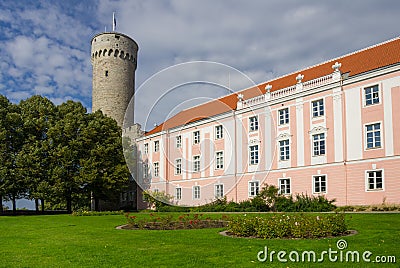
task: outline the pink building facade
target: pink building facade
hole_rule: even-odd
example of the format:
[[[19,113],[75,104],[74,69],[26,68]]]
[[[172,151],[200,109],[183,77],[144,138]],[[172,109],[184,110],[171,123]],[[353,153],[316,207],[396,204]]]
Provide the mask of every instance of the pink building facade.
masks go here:
[[[362,205],[388,203],[400,203],[400,93],[400,38],[391,40],[275,79],[231,95],[182,111],[137,140],[139,164],[138,179],[144,190],[162,191],[174,197],[174,204],[190,206],[203,204],[224,196],[236,202],[254,197],[265,184],[277,186],[282,194],[324,195],[329,199],[336,199],[336,205]]]

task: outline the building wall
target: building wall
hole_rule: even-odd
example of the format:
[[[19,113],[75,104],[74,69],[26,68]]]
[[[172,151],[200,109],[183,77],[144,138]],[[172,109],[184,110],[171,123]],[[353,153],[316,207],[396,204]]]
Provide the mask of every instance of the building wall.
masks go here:
[[[258,182],[260,188],[267,183],[279,186],[281,181],[290,182],[290,194],[324,195],[329,199],[336,199],[336,205],[359,205],[387,203],[400,203],[400,179],[397,171],[400,166],[400,139],[395,137],[400,136],[400,67],[396,65],[343,79],[334,76],[326,82],[307,87],[300,83],[296,85],[296,89],[277,97],[267,92],[264,98],[247,105],[239,100],[237,110],[209,119],[195,122],[178,129],[169,129],[137,140],[140,147],[158,140],[167,145],[162,155],[152,152],[142,155],[143,159],[152,163],[156,161],[162,162],[163,174],[158,178],[153,178],[150,189],[167,190],[169,194],[176,195],[176,188],[181,188],[182,196],[175,196],[175,203],[181,205],[197,205],[209,202],[215,199],[216,185],[223,185],[223,194],[230,200],[239,201],[251,198],[250,186]],[[376,85],[380,91],[374,97],[380,100],[376,103],[367,106],[365,88]],[[280,141],[288,141],[289,153],[288,159],[280,159]],[[216,169],[216,152],[223,152],[224,160],[223,168]],[[289,122],[280,124],[279,112],[283,109],[287,109]],[[373,133],[373,144],[380,146],[368,146],[370,131],[367,129],[373,125],[380,128]],[[258,163],[252,164],[251,149],[258,145]],[[195,155],[200,155],[200,172],[193,172]],[[175,163],[178,158],[182,159],[182,173],[177,176]],[[314,115],[314,106],[322,101],[323,114]],[[215,127],[223,125],[223,138],[217,140]],[[194,189],[197,185],[201,188],[200,199],[194,199]],[[193,140],[195,131],[200,131],[200,144],[194,144]],[[323,137],[324,146],[315,146],[315,137]],[[257,117],[258,130],[251,129],[252,117]],[[182,147],[176,148],[176,136],[181,136]],[[374,180],[373,189],[369,189],[369,178],[373,174]],[[318,186],[324,191],[317,192]],[[150,169],[148,177],[153,173]]]

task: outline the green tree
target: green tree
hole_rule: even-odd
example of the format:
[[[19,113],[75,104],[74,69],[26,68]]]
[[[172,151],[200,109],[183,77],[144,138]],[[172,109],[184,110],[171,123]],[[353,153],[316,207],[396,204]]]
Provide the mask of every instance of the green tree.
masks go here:
[[[83,184],[87,195],[92,197],[94,204],[94,210],[100,210],[100,200],[105,201],[109,201],[114,204],[118,204],[120,193],[128,184],[129,171],[126,165],[123,153],[121,133],[121,129],[117,124],[115,120],[102,114],[101,110],[96,112],[88,115],[88,123],[86,127],[82,132],[84,141],[83,144],[86,152],[85,157],[81,159],[80,164],[82,169],[80,176],[82,186]]]
[[[81,103],[70,101],[57,106],[57,122],[52,126],[48,130],[49,143],[51,147],[51,177],[54,182],[53,190],[58,197],[66,203],[66,208],[69,213],[72,213],[73,196],[77,202],[80,198],[80,194],[84,186],[80,180],[81,164],[81,160],[87,153],[85,146],[83,134],[84,130],[87,126],[87,117],[86,110]]]
[[[55,117],[56,107],[51,101],[44,97],[38,96],[34,96],[26,100],[21,101],[19,105],[24,125],[25,143],[18,157],[18,164],[21,170],[20,175],[24,177],[28,190],[28,198],[35,200],[36,211],[38,211],[39,199],[41,200],[41,206],[43,212],[45,200],[50,198],[52,187],[52,183],[50,175],[51,154],[49,141],[47,133],[49,129],[55,122]]]
[[[0,195],[3,195],[6,200],[11,200],[14,214],[16,213],[16,200],[24,196],[26,192],[26,187],[17,164],[17,157],[21,150],[24,142],[23,123],[19,108],[17,105],[10,103],[6,97],[0,95],[0,176]]]

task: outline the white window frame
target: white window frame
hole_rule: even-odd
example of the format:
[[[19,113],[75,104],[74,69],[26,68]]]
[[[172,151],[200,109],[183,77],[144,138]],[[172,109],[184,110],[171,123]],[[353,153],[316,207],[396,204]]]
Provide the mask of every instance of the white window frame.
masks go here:
[[[279,193],[285,195],[290,195],[292,193],[291,178],[279,178],[278,181],[278,185]],[[282,191],[282,186],[286,187],[285,188],[285,192]],[[286,192],[287,188],[288,185],[289,187],[289,192]],[[285,183],[282,183],[283,182]]]
[[[149,150],[149,145],[150,144],[146,143],[144,145],[144,153],[147,154],[148,154]]]
[[[182,137],[183,136],[179,135],[177,136],[176,137],[176,148],[181,148],[182,146]]]
[[[193,172],[196,173],[200,172],[200,155],[194,155],[193,158]]]
[[[258,131],[259,127],[258,116],[256,115],[257,116],[253,116],[249,117],[249,130],[250,132],[257,131]]]
[[[182,188],[180,187],[176,187],[175,190],[175,199],[177,200],[181,200],[182,198]]]
[[[249,181],[248,184],[248,197],[253,197],[257,196],[258,192],[259,194],[260,186],[260,181],[256,180],[258,181]]]
[[[289,107],[287,107],[285,108],[279,109],[278,112],[278,123],[281,127],[281,125],[285,125],[288,124],[290,119],[289,118]]]
[[[365,173],[365,191],[368,192],[384,191],[385,187],[384,188],[385,183],[384,176],[384,170],[382,169],[374,169],[370,170],[366,170]],[[373,181],[374,186],[375,187],[371,189],[370,187],[369,176],[370,173],[375,173],[377,172],[381,172],[381,188],[377,188],[378,183],[377,183],[376,179],[378,178],[376,175],[372,178],[374,178],[374,183]]]
[[[317,157],[326,155],[326,144],[327,146],[326,139],[326,133],[324,132],[322,133],[316,133],[311,135],[312,139],[311,143],[312,147],[312,156]],[[319,138],[316,140],[313,138],[316,136],[321,137],[321,135],[323,135],[323,139]],[[323,143],[323,147],[324,151],[322,154],[322,141]],[[318,143],[318,145],[314,144],[317,143]],[[316,151],[316,147],[317,149],[317,154]]]
[[[222,151],[218,151],[216,152],[215,153],[215,169],[223,169],[224,167],[224,152]]]
[[[289,161],[290,159],[290,139],[283,139],[278,141],[279,153],[279,161]],[[284,143],[286,144],[283,144]]]
[[[160,142],[161,141],[157,140],[155,141],[154,142],[154,152],[159,152],[160,148]]]
[[[328,183],[327,175],[325,174],[320,174],[316,175],[313,175],[312,178],[312,182],[313,194],[325,194],[327,193]],[[322,189],[322,182],[321,178],[324,178],[325,190],[324,192]],[[318,184],[320,191],[316,191],[316,186],[317,182],[319,185]],[[319,179],[318,181],[316,180]]]
[[[182,160],[181,158],[177,158],[176,160],[175,158],[175,175],[181,175],[182,173]]]
[[[196,131],[194,131],[193,134],[193,144],[199,144],[200,142],[200,131],[198,130]]]
[[[223,198],[224,194],[224,185],[222,184],[215,184],[214,187],[214,194],[215,198]]]
[[[215,138],[216,140],[224,138],[223,137],[223,126],[221,125],[217,125],[219,126],[215,126]]]
[[[366,124],[364,124],[364,138],[365,136],[364,146],[365,150],[368,150],[379,149],[383,148],[383,131],[382,122],[380,121],[378,122],[373,122]],[[377,137],[374,134],[378,132],[374,129],[370,131],[367,130],[368,126],[373,126],[375,125],[379,125],[379,135],[380,141],[379,139],[380,145],[378,146],[376,146],[377,141]],[[368,147],[368,133],[373,133],[373,147]]]
[[[148,177],[149,173],[149,167],[148,163],[143,163],[143,177],[146,178]]]
[[[159,177],[159,162],[155,162],[153,163],[154,173],[154,177]]]
[[[363,95],[363,107],[369,107],[375,105],[377,105],[381,103],[381,94],[380,85],[378,84],[372,84],[374,85],[370,85],[363,87],[362,92],[363,92],[362,97]],[[367,95],[367,91],[368,89],[372,89],[371,93],[370,94],[368,93]],[[371,99],[371,103],[367,104],[368,99]],[[376,87],[377,88],[377,92],[374,92],[374,88]],[[371,96],[366,96],[369,95]],[[377,103],[376,101],[377,98]]]
[[[257,144],[253,145],[250,145],[249,148],[249,164],[252,165],[257,165],[259,162],[259,145]],[[257,148],[257,150],[253,150],[252,148]]]
[[[311,110],[312,118],[317,118],[321,117],[325,115],[325,102],[323,98],[319,99],[311,101]],[[313,114],[316,113],[317,115]],[[314,105],[315,104],[317,105]]]
[[[192,190],[193,196],[193,200],[196,200],[200,199],[200,186],[196,185],[192,187],[194,188]]]

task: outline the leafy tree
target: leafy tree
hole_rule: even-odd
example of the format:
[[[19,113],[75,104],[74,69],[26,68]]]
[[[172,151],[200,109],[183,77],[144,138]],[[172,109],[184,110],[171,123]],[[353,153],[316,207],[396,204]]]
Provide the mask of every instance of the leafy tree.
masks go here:
[[[20,175],[20,171],[17,165],[17,157],[21,150],[24,142],[23,121],[18,106],[9,102],[4,96],[0,96],[0,160],[1,164],[0,169],[0,195],[4,196],[6,200],[11,200],[13,207],[13,213],[16,214],[16,200],[21,197],[23,197],[26,192],[25,183]]]
[[[25,178],[28,189],[28,197],[35,200],[36,211],[38,211],[38,200],[41,200],[42,212],[44,209],[44,200],[50,198],[50,194],[52,189],[52,183],[50,175],[51,155],[50,147],[47,131],[55,123],[56,107],[51,101],[44,97],[38,96],[34,96],[24,101],[21,101],[19,105],[24,126],[23,130],[25,135],[25,143],[18,157],[18,164],[21,168],[20,174]]]
[[[80,164],[82,169],[80,176],[81,182],[87,194],[91,196],[94,202],[94,210],[100,210],[99,201],[110,201],[114,204],[118,202],[121,191],[128,184],[129,171],[126,165],[123,153],[121,134],[121,129],[117,124],[115,120],[102,114],[101,110],[88,115],[88,123],[86,128],[82,131],[83,141],[83,145],[86,151],[85,157],[81,159]]]
[[[86,110],[81,103],[70,101],[57,106],[57,122],[48,129],[49,142],[51,149],[51,177],[54,182],[53,188],[56,194],[66,202],[67,212],[72,213],[72,204],[74,195],[78,199],[84,185],[81,184],[80,177],[81,165],[80,161],[86,154],[83,132],[87,125],[87,121]]]

